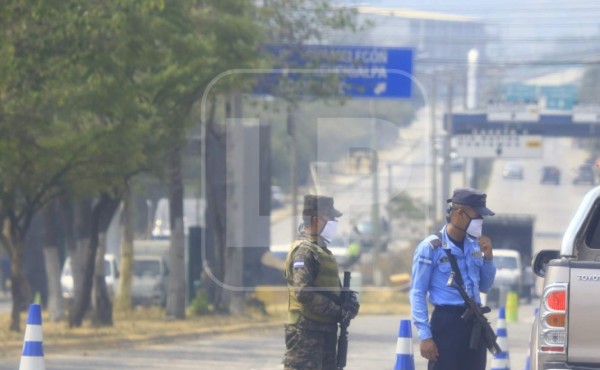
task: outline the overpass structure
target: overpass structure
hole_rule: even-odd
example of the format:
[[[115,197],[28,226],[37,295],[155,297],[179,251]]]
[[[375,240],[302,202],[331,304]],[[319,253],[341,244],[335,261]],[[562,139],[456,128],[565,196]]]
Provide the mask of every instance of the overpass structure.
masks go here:
[[[514,116],[504,120],[490,120],[487,113],[458,113],[444,116],[444,129],[451,135],[465,135],[482,133],[497,134],[495,135],[510,134],[533,135],[548,137],[574,137],[587,138],[600,136],[600,113],[590,113],[580,117],[572,113],[566,113],[556,114],[552,113],[546,114],[542,113],[537,120],[521,120]]]

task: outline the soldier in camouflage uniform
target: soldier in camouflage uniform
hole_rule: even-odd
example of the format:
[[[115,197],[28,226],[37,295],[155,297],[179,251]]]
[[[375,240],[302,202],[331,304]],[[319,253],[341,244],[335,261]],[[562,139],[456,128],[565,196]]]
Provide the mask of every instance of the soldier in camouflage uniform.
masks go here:
[[[285,336],[286,352],[284,358],[285,370],[336,370],[337,323],[353,319],[359,311],[359,305],[355,294],[351,293],[349,301],[340,302],[340,284],[337,264],[331,252],[326,248],[335,234],[336,218],[343,214],[333,207],[333,198],[314,195],[306,195],[304,201],[303,218],[304,226],[298,238],[292,245],[285,264],[285,273],[288,284],[289,294],[288,322],[285,326]]]

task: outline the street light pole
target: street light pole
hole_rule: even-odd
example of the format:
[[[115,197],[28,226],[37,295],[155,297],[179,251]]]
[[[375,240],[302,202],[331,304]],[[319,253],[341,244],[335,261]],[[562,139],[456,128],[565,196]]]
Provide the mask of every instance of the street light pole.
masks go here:
[[[446,123],[446,134],[444,138],[444,144],[443,151],[444,155],[442,185],[442,199],[450,195],[451,189],[451,183],[450,173],[451,169],[450,162],[450,148],[452,133],[452,115],[453,111],[454,89],[454,83],[453,76],[450,74],[448,85]]]
[[[438,165],[436,144],[437,134],[436,111],[437,87],[437,77],[434,72],[431,77],[431,86],[430,110],[431,118],[430,116],[431,132],[431,166],[432,176],[431,199],[431,219],[430,232],[434,233],[438,220],[437,202],[438,202],[437,196],[438,190],[437,182],[438,180],[437,172],[438,174]]]
[[[381,272],[379,268],[379,257],[381,250],[379,220],[379,197],[378,174],[378,154],[377,150],[378,146],[378,142],[377,121],[374,114],[374,109],[373,102],[371,99],[370,104],[370,111],[372,119],[371,132],[371,168],[370,168],[372,176],[372,197],[371,220],[372,236],[374,252],[373,279],[374,284],[378,287],[381,283]]]
[[[298,191],[297,178],[297,154],[296,139],[295,132],[296,134],[294,115],[294,108],[292,103],[288,103],[287,108],[287,128],[290,139],[290,179],[291,199],[292,213],[291,236],[291,240],[295,240],[298,232],[298,222],[297,217],[298,213],[297,206]]]

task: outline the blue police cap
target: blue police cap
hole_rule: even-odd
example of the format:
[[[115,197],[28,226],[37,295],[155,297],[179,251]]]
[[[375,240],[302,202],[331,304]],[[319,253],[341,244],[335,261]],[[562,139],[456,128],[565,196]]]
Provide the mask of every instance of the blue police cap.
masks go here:
[[[493,216],[495,213],[486,207],[486,194],[476,189],[468,187],[455,189],[451,198],[446,201],[449,203],[467,206],[472,208],[476,211],[482,216]]]

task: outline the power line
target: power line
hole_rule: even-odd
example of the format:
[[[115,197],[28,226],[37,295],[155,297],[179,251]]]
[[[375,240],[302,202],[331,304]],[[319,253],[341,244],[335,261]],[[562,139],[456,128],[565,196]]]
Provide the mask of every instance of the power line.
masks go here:
[[[547,66],[600,66],[600,54],[596,59],[587,61],[567,60],[558,60],[550,61],[546,60],[512,61],[497,61],[493,62],[489,61],[483,61],[477,64],[478,66],[485,67],[496,67],[500,68],[513,67],[533,67],[538,66],[542,67]],[[469,63],[465,61],[440,58],[441,59],[431,58],[429,59],[424,59],[417,61],[421,64],[443,64],[461,66],[465,66]]]

